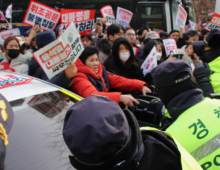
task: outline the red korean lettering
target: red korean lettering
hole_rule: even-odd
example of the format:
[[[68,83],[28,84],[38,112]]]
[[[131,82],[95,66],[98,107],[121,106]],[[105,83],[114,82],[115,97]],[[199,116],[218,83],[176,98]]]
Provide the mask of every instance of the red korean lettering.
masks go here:
[[[56,22],[58,19],[59,15],[55,13],[53,13],[51,20]]]
[[[50,19],[52,15],[52,12],[48,10],[47,11],[46,9],[45,18]]]
[[[39,11],[38,9],[37,14],[42,15],[40,16],[44,16],[45,9],[41,7],[39,7]]]
[[[32,5],[30,9],[32,10],[30,11],[36,13],[38,9],[38,6],[34,5]]]

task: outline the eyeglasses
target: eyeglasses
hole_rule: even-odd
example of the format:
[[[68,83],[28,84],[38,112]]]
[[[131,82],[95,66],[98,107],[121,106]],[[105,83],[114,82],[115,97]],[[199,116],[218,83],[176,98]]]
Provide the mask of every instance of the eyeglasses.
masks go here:
[[[128,36],[132,36],[130,35],[135,36],[135,34],[133,33],[127,33]]]

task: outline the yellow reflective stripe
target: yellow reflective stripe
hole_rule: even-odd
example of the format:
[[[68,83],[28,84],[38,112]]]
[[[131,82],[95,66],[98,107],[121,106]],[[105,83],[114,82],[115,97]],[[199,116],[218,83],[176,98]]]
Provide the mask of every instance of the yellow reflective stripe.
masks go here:
[[[204,41],[207,45],[208,43],[205,38]]]
[[[170,118],[171,118],[171,117],[167,109],[165,111],[165,117]]]
[[[61,92],[79,101],[80,101],[82,100],[83,99],[74,94],[69,92],[66,90],[63,89],[59,91],[61,91]]]
[[[3,141],[5,145],[6,146],[7,146],[9,142],[8,141],[8,137],[5,129],[1,123],[0,124],[0,132],[1,138]]]
[[[199,161],[209,155],[215,151],[220,148],[220,133],[218,134],[208,141],[192,152],[191,155],[198,161]]]

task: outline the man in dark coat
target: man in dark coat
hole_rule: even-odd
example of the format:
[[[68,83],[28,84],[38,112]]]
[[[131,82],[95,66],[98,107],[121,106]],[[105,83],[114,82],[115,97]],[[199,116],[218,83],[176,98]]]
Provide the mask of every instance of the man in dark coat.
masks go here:
[[[64,88],[68,88],[68,87],[72,81],[72,79],[76,73],[77,71],[77,69],[73,61],[64,71],[63,71],[56,76],[50,79],[47,76],[44,71],[38,63],[34,57],[33,57],[31,61],[29,63],[29,70],[28,74],[31,76],[36,77],[38,78],[49,82]],[[42,48],[47,45],[56,40],[56,37],[54,32],[52,31],[44,31],[46,32],[39,33],[36,37],[36,42],[39,49]]]
[[[71,152],[75,156],[68,156],[72,165],[79,170],[149,170],[183,170],[182,166],[187,165],[187,170],[201,170],[201,168],[193,158],[186,152],[183,156],[181,151],[186,151],[183,149],[178,148],[171,135],[169,136],[162,132],[155,129],[149,130],[147,129],[140,131],[138,123],[132,112],[127,109],[122,111],[118,104],[111,100],[100,96],[91,96],[73,105],[69,110],[68,110],[64,121],[63,134],[64,140]]]

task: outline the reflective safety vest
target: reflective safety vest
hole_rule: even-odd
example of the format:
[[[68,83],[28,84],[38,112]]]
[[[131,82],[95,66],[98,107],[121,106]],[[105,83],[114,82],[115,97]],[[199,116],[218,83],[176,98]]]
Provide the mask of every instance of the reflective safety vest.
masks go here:
[[[201,166],[198,163],[187,151],[183,148],[171,134],[167,132],[162,132],[165,133],[175,142],[175,143],[181,155],[181,158],[182,170],[202,170]],[[141,127],[140,130],[152,130],[161,131],[157,129],[156,128],[148,127]]]
[[[220,56],[218,57],[214,60],[208,64],[210,68],[210,70],[214,72],[214,73],[210,75],[211,83],[213,87],[214,91],[215,94],[220,93]]]
[[[220,170],[220,100],[205,98],[204,100],[191,107],[181,114],[166,130],[166,132],[170,133],[181,145],[183,147],[198,161],[201,166],[204,170]]]

